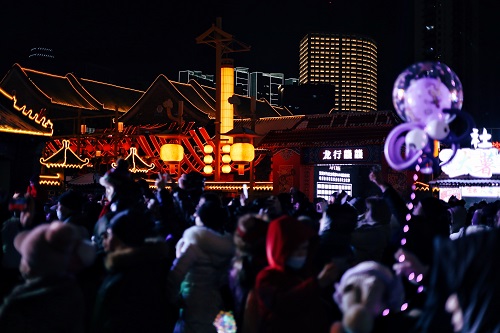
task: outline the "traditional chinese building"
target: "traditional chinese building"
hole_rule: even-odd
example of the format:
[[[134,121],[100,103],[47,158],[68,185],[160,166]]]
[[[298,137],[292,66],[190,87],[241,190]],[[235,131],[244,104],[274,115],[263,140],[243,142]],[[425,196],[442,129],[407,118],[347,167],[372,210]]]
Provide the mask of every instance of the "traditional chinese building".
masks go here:
[[[401,121],[391,111],[378,111],[376,112],[339,112],[328,114],[303,116],[295,119],[295,124],[287,129],[270,129],[257,145],[262,149],[268,149],[272,152],[273,184],[275,192],[287,191],[292,187],[298,188],[311,198],[322,197],[327,198],[331,193],[345,191],[352,196],[366,196],[375,189],[368,179],[368,174],[373,167],[380,168],[390,183],[403,193],[408,191],[409,187],[408,172],[394,172],[387,166],[383,154],[383,146],[385,138],[392,128]],[[255,130],[259,132],[259,121]],[[263,119],[262,124],[267,120]]]
[[[226,134],[233,136],[235,142],[247,139],[253,143],[255,155],[250,163],[231,160],[220,164],[229,171],[216,180],[213,174],[205,172],[207,165],[213,167],[215,157],[224,160],[224,152],[207,153],[207,145],[215,149],[216,93],[214,88],[203,86],[194,81],[179,83],[161,75],[144,91],[79,78],[72,74],[60,76],[24,68],[16,63],[0,82],[0,87],[20,105],[32,104],[31,108],[51,120],[53,127],[33,157],[34,165],[46,180],[46,185],[59,189],[72,184],[84,185],[88,182],[98,184],[98,177],[111,168],[119,157],[127,159],[133,173],[152,182],[158,172],[170,172],[175,176],[194,170],[205,173],[208,189],[236,193],[246,182],[259,193],[276,193],[289,191],[291,187],[299,188],[311,198],[326,197],[333,192],[344,190],[354,196],[362,196],[374,188],[367,183],[369,169],[380,166],[391,182],[403,192],[409,189],[407,173],[393,172],[385,164],[383,149],[384,138],[400,120],[392,111],[364,112],[339,112],[315,115],[293,115],[285,108],[272,106],[266,101],[233,94],[230,99],[234,114],[234,129]],[[183,153],[179,161],[162,160],[161,148],[167,144],[179,145]],[[12,99],[5,102],[12,107]]]
[[[215,89],[202,86],[195,81],[185,84],[172,81],[161,74],[145,92],[100,82],[79,78],[71,74],[60,76],[24,68],[16,63],[0,82],[0,86],[9,97],[3,105],[12,108],[12,98],[51,119],[53,125],[49,136],[31,157],[42,175],[49,178],[51,186],[63,186],[72,180],[87,173],[102,174],[113,165],[120,156],[131,161],[131,171],[147,179],[154,177],[159,172],[172,172],[176,175],[194,170],[202,172],[206,164],[204,160],[204,146],[213,145],[215,114]],[[235,120],[246,119],[275,118],[292,115],[287,109],[271,106],[266,100],[252,101],[249,97],[233,95]],[[185,154],[177,164],[162,160],[160,155],[161,147],[170,142],[180,143]],[[213,188],[234,190],[234,186],[223,185],[229,182],[248,182],[248,172],[246,177],[226,175],[215,184]],[[269,191],[273,188],[269,180],[269,173],[258,172],[254,188]],[[257,151],[254,166],[258,170],[260,162],[268,156],[267,151]],[[80,162],[71,163],[60,156],[72,156],[73,161],[76,157]],[[231,162],[230,172],[237,170],[239,166]],[[211,175],[207,174],[207,178],[210,185]],[[88,177],[95,182],[95,177]]]
[[[53,133],[53,124],[49,118],[44,114],[43,110],[34,108],[17,100],[18,99],[1,88],[0,90],[0,189],[8,191],[21,190],[25,190],[31,177],[39,172],[39,164],[36,159],[44,149],[45,143],[49,140]]]

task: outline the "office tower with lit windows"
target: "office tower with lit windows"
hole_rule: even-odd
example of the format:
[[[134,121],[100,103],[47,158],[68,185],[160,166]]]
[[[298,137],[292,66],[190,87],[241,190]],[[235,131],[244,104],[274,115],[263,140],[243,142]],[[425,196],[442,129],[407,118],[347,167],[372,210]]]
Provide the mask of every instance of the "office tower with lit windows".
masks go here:
[[[299,62],[299,85],[334,85],[334,100],[333,107],[329,112],[342,111],[358,111],[365,112],[377,110],[377,45],[372,39],[356,35],[325,33],[309,33],[300,41]]]

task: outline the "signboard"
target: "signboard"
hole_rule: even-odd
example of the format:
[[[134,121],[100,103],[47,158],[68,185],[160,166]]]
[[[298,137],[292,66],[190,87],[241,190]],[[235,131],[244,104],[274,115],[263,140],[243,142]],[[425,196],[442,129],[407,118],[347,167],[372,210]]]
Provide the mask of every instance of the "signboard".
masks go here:
[[[359,147],[348,146],[344,147],[314,147],[302,149],[301,154],[302,164],[362,164],[371,163],[380,163],[382,154],[382,146],[371,146]]]
[[[491,135],[483,128],[483,134],[479,135],[477,129],[473,129],[471,145],[476,149],[465,148],[457,150],[456,154],[450,162],[441,167],[442,171],[446,173],[451,178],[463,175],[470,175],[479,178],[491,178],[493,174],[500,174],[500,156],[498,148],[492,148],[492,144],[488,141],[491,139]],[[439,154],[440,161],[446,161],[450,159],[453,153],[452,149],[442,149]]]
[[[332,193],[345,191],[348,195],[352,196],[352,191],[351,174],[349,173],[341,172],[340,166],[331,165],[330,170],[317,170],[316,193],[316,197],[320,197],[328,200],[328,199]]]
[[[490,198],[500,198],[500,187],[488,187],[472,186],[469,186],[465,187],[461,187],[461,191],[462,197],[469,197]]]
[[[372,167],[369,165],[348,165],[326,164],[319,164],[314,167],[314,185],[315,197],[327,199],[335,192],[340,192],[345,191],[350,197],[366,197],[372,195],[378,194],[379,189],[370,182],[368,176]]]

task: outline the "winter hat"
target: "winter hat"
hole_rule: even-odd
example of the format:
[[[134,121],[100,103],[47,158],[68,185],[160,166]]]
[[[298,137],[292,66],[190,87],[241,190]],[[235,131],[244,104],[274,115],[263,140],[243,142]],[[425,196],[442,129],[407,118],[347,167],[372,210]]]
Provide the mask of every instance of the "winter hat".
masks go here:
[[[14,245],[23,258],[22,265],[25,264],[21,269],[28,277],[36,277],[62,273],[70,271],[75,271],[91,264],[95,258],[95,251],[93,247],[90,243],[84,241],[79,230],[73,225],[57,221],[40,225],[31,230],[20,232],[14,240]]]
[[[99,181],[102,186],[123,187],[128,185],[133,182],[130,171],[128,170],[129,166],[128,162],[121,158],[117,160],[117,164],[116,168],[108,170],[105,175],[100,178]]]
[[[343,313],[342,325],[348,332],[359,333],[367,333],[372,331],[374,318],[379,315],[386,309],[393,311],[399,311],[404,298],[404,291],[402,283],[399,277],[395,276],[391,270],[385,266],[375,261],[364,261],[346,271],[342,276],[340,282],[335,284],[335,291],[333,298]],[[357,292],[352,288],[357,286]]]
[[[59,200],[58,200],[60,204],[74,211],[80,211],[82,210],[83,202],[83,198],[81,194],[80,193],[73,190],[69,190],[60,195]]]
[[[389,268],[375,261],[364,261],[349,269],[342,275],[340,282],[335,284],[336,290],[333,296],[336,303],[340,306],[345,288],[350,285],[353,279],[361,276],[362,278],[374,277],[383,282],[386,290],[383,297],[383,300],[386,306],[391,310],[395,310],[399,309],[404,298],[404,291],[402,283],[399,277],[395,276]]]
[[[246,214],[239,217],[236,230],[234,236],[234,241],[237,247],[241,250],[250,250],[256,246],[264,246],[267,233],[268,223],[264,220],[258,216],[253,214]]]
[[[111,219],[108,228],[112,230],[113,235],[118,237],[125,244],[132,247],[143,245],[147,237],[152,235],[152,232],[154,227],[154,223],[148,214],[139,210],[129,209],[120,212]]]
[[[200,219],[204,226],[211,229],[215,231],[222,232],[227,221],[228,217],[227,211],[217,203],[211,201],[207,201],[196,209],[196,214]]]

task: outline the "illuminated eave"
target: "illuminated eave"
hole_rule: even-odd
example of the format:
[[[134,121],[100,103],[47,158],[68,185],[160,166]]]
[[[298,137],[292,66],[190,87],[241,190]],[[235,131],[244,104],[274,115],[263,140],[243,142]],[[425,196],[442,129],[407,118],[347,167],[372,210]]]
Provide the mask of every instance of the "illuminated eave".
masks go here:
[[[52,136],[52,131],[51,133],[47,133],[38,131],[33,131],[16,129],[8,127],[0,127],[0,132],[18,134],[24,134],[40,136]]]
[[[205,183],[205,190],[211,190],[234,191],[243,191],[243,184],[249,184],[244,182],[230,182],[232,183],[224,182],[213,182],[209,181]],[[252,188],[256,191],[260,191],[273,192],[273,182],[256,182]],[[155,180],[145,180],[149,183],[149,188],[156,189]],[[170,190],[172,188],[167,185],[166,188]]]
[[[125,159],[129,164],[132,167],[129,167],[129,171],[133,173],[146,173],[151,170],[155,167],[155,163],[149,164],[148,164],[141,158],[137,155],[137,149],[136,147],[132,147],[130,148],[130,152],[129,154]],[[117,167],[117,163],[113,162],[111,167],[115,168]],[[142,163],[142,168],[141,166]]]
[[[54,167],[55,168],[78,168],[82,169],[84,166],[88,165],[90,161],[89,158],[82,159],[79,157],[69,148],[70,144],[70,140],[63,140],[63,147],[46,159],[40,157],[40,163],[48,168]],[[79,163],[68,163],[69,156],[75,158]],[[56,160],[56,163],[52,163],[51,160]]]
[[[15,130],[13,129],[5,131],[10,132],[28,134],[41,135],[48,136],[52,136],[53,132],[53,123],[48,119],[44,116],[39,113],[35,113],[32,109],[27,109],[26,104],[20,107],[17,105],[17,101],[16,97],[11,95],[6,92],[0,87],[0,92],[9,99],[13,101],[13,108],[36,123],[50,131],[50,133],[44,133],[37,131],[33,133],[32,131]]]
[[[62,174],[58,173],[54,176],[55,175],[40,175],[40,177],[39,184],[42,185],[53,186],[57,186],[61,185]]]
[[[249,184],[244,182],[216,182],[207,181],[205,184],[205,190],[215,190],[238,191],[242,191],[243,187],[243,184]],[[257,191],[273,191],[273,182],[254,182],[253,189]]]

